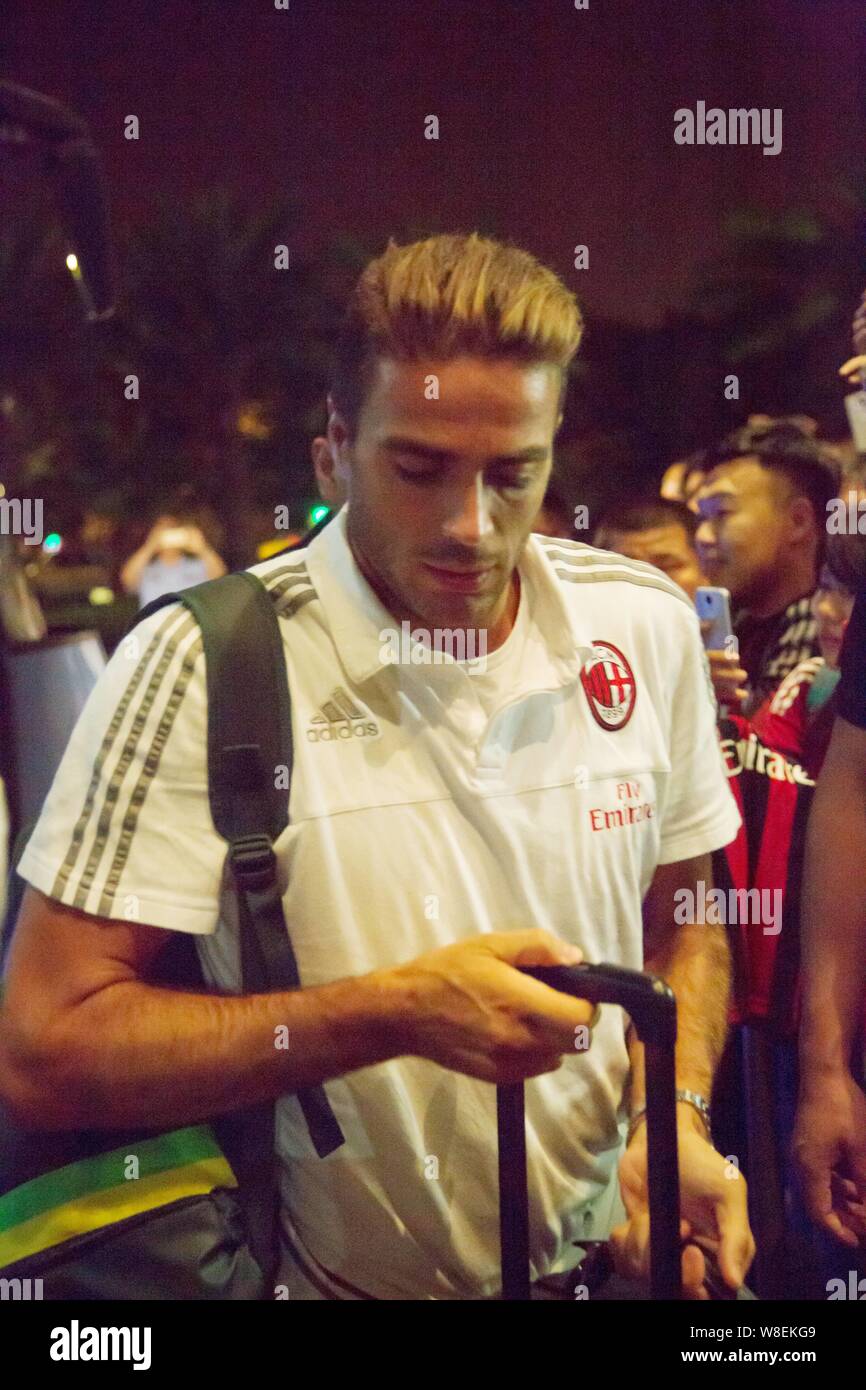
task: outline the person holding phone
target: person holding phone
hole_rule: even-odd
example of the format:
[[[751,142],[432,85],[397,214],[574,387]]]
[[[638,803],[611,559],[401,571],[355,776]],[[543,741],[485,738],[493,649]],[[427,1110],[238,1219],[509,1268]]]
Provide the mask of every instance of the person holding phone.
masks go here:
[[[712,586],[730,591],[734,634],[737,640],[730,675],[730,699],[721,699],[718,682],[725,672],[725,663],[717,660],[713,675],[720,703],[732,705],[739,691],[744,715],[750,716],[799,663],[818,654],[817,626],[810,608],[822,557],[828,505],[838,489],[838,468],[835,458],[799,424],[781,420],[745,425],[708,452],[706,481],[698,497],[699,525],[695,541],[701,568]]]
[[[161,595],[182,590],[209,579],[220,577],[228,570],[223,560],[210,545],[198,526],[182,522],[176,515],[164,514],[156,519],[144,543],[125,563],[120,574],[120,582],[127,593],[137,593],[142,608]]]
[[[695,540],[699,522],[695,513],[686,503],[663,496],[645,496],[630,500],[626,505],[605,511],[593,535],[594,546],[655,566],[681,587],[697,608],[712,686],[719,708],[738,708],[747,695],[747,672],[741,667],[736,651],[736,643],[730,640],[733,630],[730,618],[730,595],[727,590],[710,588],[700,566]]]

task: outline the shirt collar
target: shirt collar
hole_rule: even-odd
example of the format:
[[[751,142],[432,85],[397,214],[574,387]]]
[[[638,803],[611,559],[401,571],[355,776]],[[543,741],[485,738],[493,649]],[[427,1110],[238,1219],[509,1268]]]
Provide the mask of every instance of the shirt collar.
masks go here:
[[[395,628],[395,618],[380,601],[357,566],[345,532],[349,505],[345,505],[305,550],[308,574],[322,604],[339,658],[351,680],[358,685],[381,673],[385,667],[382,658],[383,632]],[[518,567],[521,577],[529,583],[534,594],[532,627],[528,640],[526,656],[526,689],[540,689],[576,681],[593,643],[589,632],[580,632],[564,599],[562,585],[538,538],[530,534]]]
[[[751,629],[759,630],[765,627],[769,629],[775,624],[782,622],[789,622],[799,618],[811,616],[811,602],[814,593],[814,589],[793,600],[783,608],[763,618],[753,618],[746,607],[738,610],[733,621],[735,626]]]

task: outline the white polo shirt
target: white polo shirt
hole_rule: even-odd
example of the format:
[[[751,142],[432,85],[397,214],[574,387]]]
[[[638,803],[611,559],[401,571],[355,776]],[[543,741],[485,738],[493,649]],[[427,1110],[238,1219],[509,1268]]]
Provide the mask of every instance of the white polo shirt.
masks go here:
[[[719,754],[714,706],[694,612],[683,592],[652,567],[572,542],[530,536],[520,563],[521,599],[516,626],[484,674],[467,664],[409,665],[383,662],[383,637],[397,625],[361,576],[347,544],[345,507],[308,548],[252,567],[271,592],[280,618],[292,700],[295,755],[289,826],[277,844],[286,918],[305,986],[384,968],[480,933],[541,926],[581,946],[587,960],[642,967],[641,904],[657,866],[717,849],[732,840],[740,823]],[[21,874],[41,891],[90,913],[194,933],[208,978],[230,991],[239,984],[235,910],[223,877],[225,847],[212,825],[207,798],[206,692],[200,634],[188,612],[175,604],[146,620],[119,646],[81,716],[21,865]],[[286,1096],[278,1106],[278,1148],[284,1162],[284,1225],[307,1264],[330,1272],[323,1285],[348,1298],[347,1286],[378,1298],[480,1298],[500,1287],[495,1088],[417,1057],[403,1057],[327,1082],[326,1089],[347,1143],[325,1160],[316,1157],[295,1097]],[[572,1267],[575,1241],[607,1235],[621,1144],[621,1096],[629,1067],[622,1010],[605,1005],[588,1051],[566,1058],[557,1072],[526,1083],[532,1277]],[[292,1296],[311,1296],[288,1255],[281,1276]]]

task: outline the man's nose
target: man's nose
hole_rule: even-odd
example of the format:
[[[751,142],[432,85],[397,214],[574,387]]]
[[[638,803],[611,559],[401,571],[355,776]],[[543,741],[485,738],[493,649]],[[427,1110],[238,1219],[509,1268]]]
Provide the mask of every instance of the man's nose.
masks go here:
[[[462,488],[454,496],[443,528],[446,536],[467,546],[474,546],[493,528],[490,517],[488,496],[482,477],[479,475],[471,484]]]
[[[715,545],[716,539],[714,527],[710,521],[705,518],[700,521],[694,538],[696,547],[710,548]]]

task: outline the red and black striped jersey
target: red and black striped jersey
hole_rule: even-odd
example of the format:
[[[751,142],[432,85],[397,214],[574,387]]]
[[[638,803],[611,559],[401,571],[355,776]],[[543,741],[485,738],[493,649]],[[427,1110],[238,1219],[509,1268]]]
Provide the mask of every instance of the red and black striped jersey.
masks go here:
[[[734,909],[726,915],[733,967],[732,1022],[764,1019],[780,1034],[790,1034],[796,1029],[800,951],[800,908],[805,833],[815,781],[800,762],[767,747],[749,721],[737,715],[720,720],[720,739],[730,785],[743,821],[735,841],[713,855],[714,882]]]

